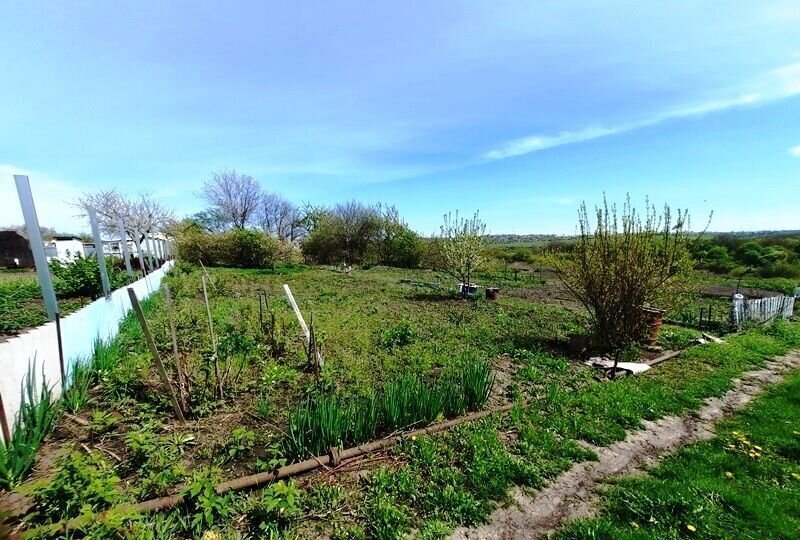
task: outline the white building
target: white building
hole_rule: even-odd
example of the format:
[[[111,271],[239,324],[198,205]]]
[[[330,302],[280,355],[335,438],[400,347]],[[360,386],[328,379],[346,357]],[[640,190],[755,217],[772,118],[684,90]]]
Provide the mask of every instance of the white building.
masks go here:
[[[51,241],[45,243],[45,251],[48,261],[55,259],[63,263],[69,263],[80,257],[84,256],[84,244],[80,238],[71,236],[54,237]]]

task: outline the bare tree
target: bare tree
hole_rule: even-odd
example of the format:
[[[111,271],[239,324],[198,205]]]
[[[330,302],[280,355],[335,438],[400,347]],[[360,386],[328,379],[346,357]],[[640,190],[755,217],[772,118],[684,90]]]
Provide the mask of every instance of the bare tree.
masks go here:
[[[138,235],[140,240],[148,233],[160,231],[167,227],[174,219],[174,212],[165,206],[145,192],[140,193],[138,199],[129,198],[121,194],[115,189],[98,191],[93,193],[84,193],[74,204],[83,210],[90,207],[96,209],[99,225],[103,232],[111,236],[116,236],[119,232],[119,220],[122,220],[127,235],[132,239]]]
[[[216,171],[204,184],[202,190],[202,196],[211,206],[211,211],[236,228],[243,229],[252,222],[259,208],[262,196],[261,187],[252,176],[237,173],[234,169]]]
[[[258,214],[258,221],[263,231],[282,240],[293,241],[300,238],[304,229],[302,225],[303,216],[299,208],[288,200],[278,194],[268,192],[263,194]]]

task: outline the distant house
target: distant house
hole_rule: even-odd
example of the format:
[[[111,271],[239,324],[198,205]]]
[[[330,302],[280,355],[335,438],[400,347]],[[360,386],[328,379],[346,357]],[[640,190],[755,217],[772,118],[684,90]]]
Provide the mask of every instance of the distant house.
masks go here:
[[[45,244],[45,250],[48,260],[57,260],[63,263],[69,263],[80,257],[84,256],[84,245],[80,238],[73,236],[57,236]]]
[[[34,263],[27,235],[22,232],[13,230],[0,231],[0,267],[11,268],[30,268],[34,266]]]

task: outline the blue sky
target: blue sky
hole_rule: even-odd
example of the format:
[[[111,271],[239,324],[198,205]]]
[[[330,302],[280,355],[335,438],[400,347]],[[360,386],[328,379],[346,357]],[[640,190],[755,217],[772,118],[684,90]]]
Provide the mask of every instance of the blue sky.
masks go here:
[[[800,2],[783,2],[597,2],[281,2],[38,2],[5,0],[0,11],[0,224],[21,221],[11,175],[29,173],[42,223],[73,231],[86,228],[67,203],[84,191],[113,186],[131,195],[146,189],[182,214],[200,210],[199,187],[211,171],[227,166],[255,176],[268,190],[280,192],[296,202],[331,203],[350,198],[395,203],[412,227],[426,234],[436,230],[445,211],[480,211],[492,233],[573,233],[579,201],[597,202],[605,191],[613,201],[630,196],[691,209],[697,223],[714,210],[713,230],[800,228]]]

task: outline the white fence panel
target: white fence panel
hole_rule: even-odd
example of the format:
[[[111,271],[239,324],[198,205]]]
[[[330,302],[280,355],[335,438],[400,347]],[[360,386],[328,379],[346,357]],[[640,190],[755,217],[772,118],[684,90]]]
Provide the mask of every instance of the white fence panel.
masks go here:
[[[794,305],[795,299],[790,296],[780,296],[758,299],[744,299],[742,295],[734,295],[732,306],[732,318],[737,327],[746,321],[763,322],[769,321],[776,318],[783,318],[787,319],[793,316]]]
[[[61,394],[60,366],[55,322],[50,322],[0,343],[0,393],[11,430],[20,407],[22,386],[29,367],[35,364],[36,382],[41,385],[42,373],[57,398]],[[77,311],[61,319],[62,341],[67,375],[76,362],[87,361],[92,357],[95,340],[109,341],[117,335],[120,323],[131,308],[130,301],[125,286],[112,292],[108,298],[100,298]],[[174,265],[169,260],[161,268],[129,285],[141,300],[158,290],[165,273]]]

